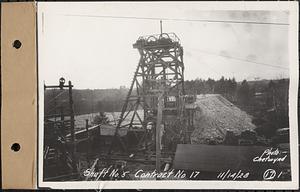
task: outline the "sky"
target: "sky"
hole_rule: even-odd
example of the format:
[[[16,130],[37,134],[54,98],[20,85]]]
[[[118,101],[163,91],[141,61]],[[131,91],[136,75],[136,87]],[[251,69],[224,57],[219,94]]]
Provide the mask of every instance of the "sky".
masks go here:
[[[219,79],[222,75],[226,78],[234,78],[238,81],[260,79],[276,79],[289,77],[288,41],[289,25],[282,25],[238,23],[231,23],[226,21],[281,23],[289,24],[289,12],[272,10],[206,10],[198,4],[188,3],[181,4],[177,3],[38,3],[38,50],[39,80],[48,84],[57,84],[60,77],[71,80],[77,89],[94,89],[117,88],[121,86],[129,87],[139,60],[139,52],[131,46],[140,36],[160,33],[159,18],[180,19],[180,20],[163,20],[163,33],[174,32],[180,38],[184,51],[185,79],[190,80],[198,78],[206,79],[210,78]],[[186,20],[212,20],[225,22],[209,22],[181,21]],[[158,18],[157,20],[147,19],[132,19],[127,17]],[[128,18],[105,18],[100,16],[115,16]]]

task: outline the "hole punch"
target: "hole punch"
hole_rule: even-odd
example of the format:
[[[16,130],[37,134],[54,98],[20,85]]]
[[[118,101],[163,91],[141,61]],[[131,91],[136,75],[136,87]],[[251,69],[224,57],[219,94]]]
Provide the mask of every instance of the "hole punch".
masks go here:
[[[19,40],[15,40],[13,43],[13,47],[17,49],[19,49],[22,45],[22,44]]]
[[[16,143],[15,143],[11,146],[11,150],[15,151],[13,152],[18,152],[20,149],[20,144]]]

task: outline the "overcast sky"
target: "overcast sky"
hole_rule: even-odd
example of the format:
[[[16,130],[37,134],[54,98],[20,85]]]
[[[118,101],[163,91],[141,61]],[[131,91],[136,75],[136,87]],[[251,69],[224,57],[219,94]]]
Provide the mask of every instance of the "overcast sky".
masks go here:
[[[252,21],[256,22],[289,23],[289,13],[285,11],[206,11],[196,4],[182,4],[158,3],[154,4],[146,3],[135,4],[131,3],[118,4],[114,3],[44,3],[39,4],[38,25],[39,37],[38,35],[40,80],[48,84],[55,84],[61,76],[72,81],[76,88],[118,88],[122,86],[129,86],[139,59],[138,51],[131,46],[140,36],[160,33],[159,20],[133,19],[107,18],[97,16],[105,16],[146,17],[158,18],[214,20],[231,21]],[[288,56],[288,25],[252,24],[217,22],[163,21],[163,32],[174,32],[180,38],[184,51],[185,79],[189,80],[199,78],[205,79],[210,78],[218,79],[222,76],[227,77],[234,77],[239,81],[244,79],[251,80],[255,78],[270,79],[285,78],[289,76],[288,67],[289,63]]]

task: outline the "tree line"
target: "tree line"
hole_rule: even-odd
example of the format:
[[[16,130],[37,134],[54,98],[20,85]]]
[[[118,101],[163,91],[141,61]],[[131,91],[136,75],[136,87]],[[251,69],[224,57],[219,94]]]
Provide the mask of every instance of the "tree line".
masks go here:
[[[242,82],[238,82],[233,78],[226,78],[222,77],[217,80],[210,78],[206,80],[200,78],[193,80],[187,80],[184,85],[186,94],[220,94],[239,107],[253,116],[253,122],[258,128],[258,133],[269,136],[272,136],[278,128],[289,127],[288,116],[288,97],[289,79],[251,81],[243,80]],[[100,89],[90,90],[92,89],[73,90],[74,110],[76,115],[83,114],[105,112],[114,112],[121,111],[123,105],[128,91],[128,89],[124,87],[120,87],[119,89]],[[62,94],[56,98],[56,96],[60,94],[60,90],[47,90],[45,93],[45,114],[53,114],[53,106],[58,106],[68,101],[68,93]],[[57,114],[58,109],[56,111]]]

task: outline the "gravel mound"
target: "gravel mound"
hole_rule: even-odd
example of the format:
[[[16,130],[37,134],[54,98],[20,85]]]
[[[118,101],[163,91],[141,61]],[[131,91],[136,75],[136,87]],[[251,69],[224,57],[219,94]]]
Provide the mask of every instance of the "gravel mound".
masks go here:
[[[251,116],[237,107],[219,94],[206,94],[202,95],[197,95],[197,99],[196,102],[197,108],[194,121],[195,129],[191,136],[191,144],[207,144],[212,142],[215,143],[221,143],[225,136],[227,131],[231,131],[237,135],[246,130],[253,130],[256,128],[254,124],[252,124]]]

